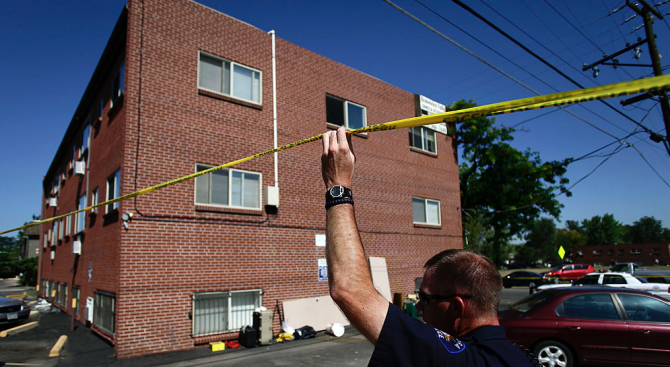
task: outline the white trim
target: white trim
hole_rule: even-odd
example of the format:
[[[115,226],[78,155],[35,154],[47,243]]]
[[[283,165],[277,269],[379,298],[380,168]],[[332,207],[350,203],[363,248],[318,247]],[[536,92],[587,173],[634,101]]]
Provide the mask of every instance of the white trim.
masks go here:
[[[424,204],[423,206],[424,210],[424,215],[426,219],[426,222],[415,222],[413,219],[413,224],[432,225],[441,225],[441,202],[438,200],[430,199],[419,197],[412,197],[412,201],[413,203],[414,199],[423,200]],[[428,214],[428,202],[433,202],[438,204],[437,207],[438,211],[437,216],[438,221],[437,223],[433,223],[427,222]],[[414,218],[413,204],[412,206],[412,210],[413,218]]]
[[[230,168],[223,168],[222,170],[228,171],[228,201],[229,205],[226,205],[211,203],[211,196],[210,199],[210,203],[201,203],[197,202],[197,185],[194,184],[194,205],[213,206],[211,207],[230,208],[252,210],[261,210],[263,206],[263,198],[262,194],[263,182],[263,176],[261,172],[257,172]],[[237,172],[253,174],[259,176],[258,200],[259,206],[257,207],[253,207],[230,205],[232,198],[232,172]],[[204,164],[196,163],[195,167],[195,171],[198,172],[198,166],[204,167],[206,170],[215,166]],[[242,181],[242,187],[241,194],[243,203],[244,189],[244,178]],[[208,174],[196,177],[196,179],[204,177],[212,173],[208,173]],[[211,193],[211,179],[210,181],[210,195]]]
[[[198,89],[216,94],[261,106],[263,102],[263,75],[262,71],[218,56],[199,50],[197,62],[198,67],[196,84]],[[230,93],[226,94],[221,91],[217,91],[200,86],[200,55],[203,54],[209,57],[219,60],[223,63],[229,63],[229,72],[230,72],[228,84]],[[258,90],[259,100],[258,102],[233,95],[234,83],[234,66],[239,66],[259,73],[259,83]],[[223,74],[223,64],[222,66],[222,76]],[[222,79],[222,89],[223,87],[223,81]]]
[[[412,138],[410,140],[410,146],[416,149],[433,154],[437,154],[437,135],[435,131],[431,129],[427,129],[425,126],[415,126],[417,127],[412,127],[407,130],[412,134]],[[426,148],[426,140],[427,142],[426,136],[427,132],[433,132],[433,140],[435,151],[432,151]],[[414,146],[414,137],[413,135],[414,129],[420,129],[421,133],[421,147]]]

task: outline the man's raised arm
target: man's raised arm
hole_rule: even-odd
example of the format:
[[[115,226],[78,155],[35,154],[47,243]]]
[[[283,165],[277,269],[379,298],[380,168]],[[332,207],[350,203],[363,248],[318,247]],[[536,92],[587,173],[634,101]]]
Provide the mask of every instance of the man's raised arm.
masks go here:
[[[327,222],[326,226],[327,244],[326,249],[328,266],[330,294],[352,324],[375,345],[384,323],[389,303],[374,287],[355,219],[353,200],[333,200],[334,204],[327,209]],[[327,191],[338,184],[351,189],[355,162],[355,158],[351,148],[351,141],[343,126],[336,131],[329,131],[323,135],[322,174]]]

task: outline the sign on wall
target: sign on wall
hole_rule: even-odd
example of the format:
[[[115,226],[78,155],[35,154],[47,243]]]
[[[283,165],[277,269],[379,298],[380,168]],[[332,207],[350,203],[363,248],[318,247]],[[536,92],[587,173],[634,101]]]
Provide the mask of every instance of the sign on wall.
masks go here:
[[[325,259],[318,259],[318,281],[328,281],[328,275],[327,260]]]
[[[446,112],[446,106],[430,99],[424,96],[419,95],[419,102],[422,116],[435,114],[442,113]],[[426,127],[436,131],[445,134],[447,133],[447,129],[445,123],[437,123],[439,124],[426,125]]]

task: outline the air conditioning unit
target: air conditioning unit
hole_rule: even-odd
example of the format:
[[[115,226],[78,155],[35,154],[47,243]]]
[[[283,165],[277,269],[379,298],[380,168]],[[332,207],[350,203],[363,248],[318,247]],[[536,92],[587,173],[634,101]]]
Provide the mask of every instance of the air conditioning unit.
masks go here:
[[[74,173],[78,175],[84,175],[86,170],[86,165],[84,161],[76,161],[75,164],[74,169]]]
[[[81,255],[82,245],[81,241],[79,240],[74,240],[72,246],[72,253],[75,254]]]
[[[267,206],[271,206],[278,207],[279,205],[279,190],[277,186],[266,186],[265,189],[265,205]]]
[[[58,198],[54,198],[56,197],[52,198],[49,198],[49,202],[48,203],[50,207],[57,207],[58,203]]]
[[[53,260],[55,259],[55,251],[52,250],[50,253],[50,259]]]
[[[578,251],[578,255],[581,256],[583,256],[584,252],[583,254],[583,251]]]

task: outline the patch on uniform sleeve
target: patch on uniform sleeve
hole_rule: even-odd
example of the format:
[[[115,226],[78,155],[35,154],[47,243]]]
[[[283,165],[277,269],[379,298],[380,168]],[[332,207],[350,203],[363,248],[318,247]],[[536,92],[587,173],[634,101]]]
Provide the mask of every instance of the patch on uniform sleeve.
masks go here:
[[[438,339],[449,353],[459,353],[465,350],[465,346],[463,342],[458,339],[453,337],[446,333],[440,330],[436,329],[435,328],[436,336]]]

